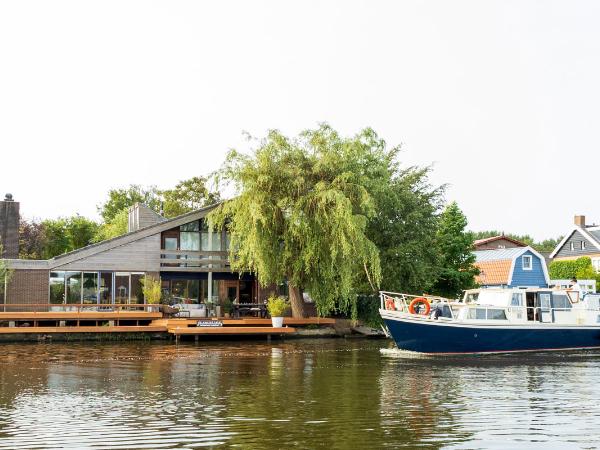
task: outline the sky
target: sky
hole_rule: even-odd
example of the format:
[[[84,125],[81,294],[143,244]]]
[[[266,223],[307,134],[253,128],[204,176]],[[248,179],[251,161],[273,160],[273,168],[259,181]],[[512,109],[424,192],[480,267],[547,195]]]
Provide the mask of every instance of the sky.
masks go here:
[[[370,126],[391,145],[402,145],[401,161],[406,165],[432,166],[431,182],[435,185],[447,184],[446,200],[457,201],[469,219],[469,229],[529,234],[538,239],[556,237],[569,231],[575,214],[587,215],[588,222],[600,222],[596,173],[600,163],[600,1],[505,0],[301,1],[53,1],[1,0],[0,5],[0,194],[12,192],[26,218],[52,218],[77,214],[98,219],[97,208],[110,189],[135,184],[172,188],[177,181],[217,170],[229,149],[249,150],[244,131],[261,138],[271,128],[292,136],[325,121],[348,136]]]

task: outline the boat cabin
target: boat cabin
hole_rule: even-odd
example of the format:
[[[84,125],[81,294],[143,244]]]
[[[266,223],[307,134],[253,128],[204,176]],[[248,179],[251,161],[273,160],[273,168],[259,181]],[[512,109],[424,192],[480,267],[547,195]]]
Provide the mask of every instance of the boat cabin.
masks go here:
[[[489,289],[476,289],[466,291],[462,300],[453,306],[454,317],[458,320],[507,320],[513,322],[532,322],[570,324],[600,323],[600,294],[583,294],[579,291],[564,289]]]

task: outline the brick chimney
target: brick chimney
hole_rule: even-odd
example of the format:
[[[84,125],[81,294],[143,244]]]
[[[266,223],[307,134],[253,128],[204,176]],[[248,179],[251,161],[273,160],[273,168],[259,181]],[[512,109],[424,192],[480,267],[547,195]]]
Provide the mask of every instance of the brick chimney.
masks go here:
[[[574,224],[579,227],[582,228],[586,228],[585,217],[584,215],[575,215],[574,218]]]
[[[0,258],[13,259],[18,259],[19,255],[19,202],[15,202],[11,194],[6,194],[4,200],[0,202],[0,244],[2,244],[2,251],[0,254]]]

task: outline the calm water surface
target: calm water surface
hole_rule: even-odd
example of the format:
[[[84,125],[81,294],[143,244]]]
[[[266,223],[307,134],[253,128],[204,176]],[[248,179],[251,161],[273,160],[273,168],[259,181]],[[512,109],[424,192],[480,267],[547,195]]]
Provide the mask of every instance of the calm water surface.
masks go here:
[[[391,356],[379,350],[389,346],[388,341],[340,340],[229,343],[179,344],[166,343],[64,344],[3,344],[0,359],[0,449],[39,448],[197,448],[201,447],[258,449],[303,448],[357,449],[398,448],[594,448],[600,446],[600,353],[591,353],[432,359]]]

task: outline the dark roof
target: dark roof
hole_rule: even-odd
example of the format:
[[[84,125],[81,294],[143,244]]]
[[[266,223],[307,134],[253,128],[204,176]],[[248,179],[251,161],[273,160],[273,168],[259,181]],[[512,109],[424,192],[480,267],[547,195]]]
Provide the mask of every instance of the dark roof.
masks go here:
[[[528,245],[527,244],[512,238],[505,235],[497,235],[499,236],[495,236],[477,240],[474,241],[474,246],[482,245],[485,244],[499,240],[506,240],[515,244],[522,247],[526,247]]]

